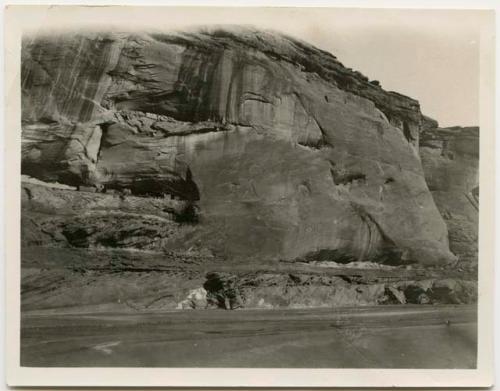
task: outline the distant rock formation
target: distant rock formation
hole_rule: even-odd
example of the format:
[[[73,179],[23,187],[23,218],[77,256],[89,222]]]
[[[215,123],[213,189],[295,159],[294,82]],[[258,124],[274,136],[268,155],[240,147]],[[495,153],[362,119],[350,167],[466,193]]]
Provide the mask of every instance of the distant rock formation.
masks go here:
[[[450,248],[453,253],[459,256],[460,260],[477,263],[479,193],[479,127],[451,127],[449,128],[433,128],[424,130],[421,134],[420,145],[420,152],[426,180],[435,202],[443,217],[448,227]]]
[[[43,181],[129,192],[136,197],[172,197],[187,203],[197,222],[183,239],[168,243],[169,248],[203,246],[233,259],[292,259],[327,255],[336,262],[370,261],[391,264],[411,263],[446,264],[456,259],[449,249],[447,228],[433,200],[442,205],[436,191],[442,186],[432,180],[440,169],[429,168],[426,172],[433,195],[428,190],[419,155],[419,133],[433,122],[422,115],[417,101],[396,93],[384,91],[379,84],[343,66],[333,55],[286,36],[251,30],[215,30],[197,32],[164,34],[92,33],[24,38],[22,52],[22,172]],[[422,159],[426,168],[443,158]],[[426,145],[420,149],[426,157],[435,155]],[[458,145],[449,150],[460,155]],[[71,227],[86,223],[81,219]]]

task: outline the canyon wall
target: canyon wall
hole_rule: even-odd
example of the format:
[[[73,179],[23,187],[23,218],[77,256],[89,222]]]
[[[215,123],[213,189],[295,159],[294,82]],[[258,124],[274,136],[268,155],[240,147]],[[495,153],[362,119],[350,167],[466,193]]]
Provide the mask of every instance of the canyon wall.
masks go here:
[[[182,202],[187,222],[180,219],[167,226],[176,233],[171,240],[158,232],[161,250],[206,249],[236,261],[256,259],[328,259],[338,262],[369,261],[388,264],[446,264],[456,259],[449,248],[447,228],[429,190],[424,173],[419,154],[420,132],[430,125],[414,99],[383,90],[379,83],[343,66],[333,55],[287,36],[244,29],[215,30],[166,34],[86,33],[24,37],[22,53],[22,173],[47,182],[57,182],[83,189],[163,200],[170,214],[172,200]],[[95,216],[66,213],[62,223],[49,222],[50,230],[61,230],[61,241],[68,241],[72,226],[82,238],[69,245],[86,247],[96,245],[90,233],[117,225],[107,218],[96,223]],[[98,246],[135,247],[122,238]]]
[[[432,128],[424,130],[421,134],[420,145],[420,153],[427,183],[436,204],[448,226],[450,249],[462,261],[472,264],[477,265],[479,210],[479,127],[452,127],[450,128]]]

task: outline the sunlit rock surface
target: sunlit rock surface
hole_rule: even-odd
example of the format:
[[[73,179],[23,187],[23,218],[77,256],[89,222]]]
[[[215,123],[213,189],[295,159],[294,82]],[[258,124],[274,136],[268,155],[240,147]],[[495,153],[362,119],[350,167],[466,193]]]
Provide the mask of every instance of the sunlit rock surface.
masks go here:
[[[175,229],[181,222],[168,223],[170,231],[159,228],[154,231],[161,245],[145,246],[172,250],[208,248],[233,260],[325,258],[337,262],[371,261],[392,264],[410,263],[445,264],[456,259],[449,249],[447,228],[427,187],[418,151],[419,131],[430,121],[421,115],[418,102],[393,92],[387,92],[366,77],[343,66],[334,56],[295,39],[265,32],[235,29],[165,34],[85,33],[23,39],[22,57],[22,172],[41,180],[119,194],[182,201],[191,209],[190,230]],[[79,216],[62,218],[63,223],[51,222],[52,230],[70,233],[94,232],[112,224]],[[98,234],[86,234],[84,242],[77,241],[69,245],[100,246],[108,244],[129,247],[121,236],[103,244]]]

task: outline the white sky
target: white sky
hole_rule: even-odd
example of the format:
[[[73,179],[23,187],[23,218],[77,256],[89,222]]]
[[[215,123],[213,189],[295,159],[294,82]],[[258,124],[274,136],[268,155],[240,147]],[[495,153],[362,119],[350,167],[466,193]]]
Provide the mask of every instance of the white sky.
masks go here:
[[[478,125],[479,67],[479,34],[482,18],[480,13],[463,11],[393,11],[387,10],[351,11],[339,12],[332,18],[328,18],[329,23],[317,23],[316,32],[309,41],[333,53],[345,65],[361,72],[371,79],[376,79],[380,81],[384,89],[396,91],[414,98],[420,102],[423,113],[438,120],[442,126],[463,125]]]

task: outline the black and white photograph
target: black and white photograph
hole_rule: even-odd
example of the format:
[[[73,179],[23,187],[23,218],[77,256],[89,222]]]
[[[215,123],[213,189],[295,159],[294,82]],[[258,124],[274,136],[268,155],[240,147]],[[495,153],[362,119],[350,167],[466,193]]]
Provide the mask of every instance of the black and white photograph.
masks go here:
[[[18,276],[12,278],[18,305],[18,364],[21,369],[87,368],[90,377],[94,368],[180,368],[448,370],[478,370],[480,359],[478,301],[491,299],[487,274],[494,261],[490,251],[481,247],[480,214],[490,215],[483,204],[487,173],[480,170],[493,153],[480,147],[484,140],[492,140],[494,130],[481,127],[492,123],[494,113],[484,120],[493,103],[484,101],[484,52],[491,47],[494,13],[486,10],[303,8],[256,8],[89,7],[45,7],[37,28],[22,28],[16,62],[19,112],[10,130],[18,133],[17,219],[18,255]],[[36,7],[26,7],[27,18],[42,12]]]

